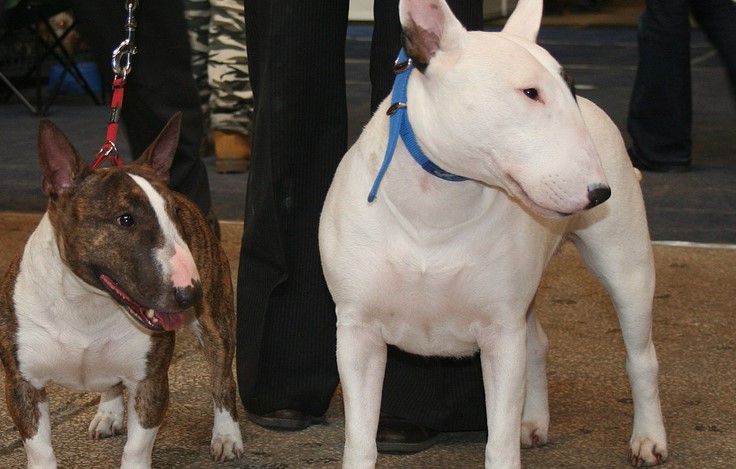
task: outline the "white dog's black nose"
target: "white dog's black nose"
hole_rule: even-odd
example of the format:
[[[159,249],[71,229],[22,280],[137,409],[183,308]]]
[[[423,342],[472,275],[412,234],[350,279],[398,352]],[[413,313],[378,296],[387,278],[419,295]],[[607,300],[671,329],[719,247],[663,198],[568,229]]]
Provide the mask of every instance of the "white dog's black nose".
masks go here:
[[[610,187],[606,185],[602,184],[593,184],[588,187],[588,194],[589,204],[587,208],[591,208],[596,206],[604,202],[610,198],[611,192]]]

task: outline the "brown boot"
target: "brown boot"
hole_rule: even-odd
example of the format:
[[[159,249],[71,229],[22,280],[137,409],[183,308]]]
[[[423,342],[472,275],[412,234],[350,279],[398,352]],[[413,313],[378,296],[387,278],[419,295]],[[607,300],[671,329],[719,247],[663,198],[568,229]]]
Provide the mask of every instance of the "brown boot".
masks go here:
[[[214,150],[216,158],[215,169],[217,173],[240,173],[248,171],[250,164],[250,158],[251,150],[248,136],[236,131],[215,129],[213,132]]]

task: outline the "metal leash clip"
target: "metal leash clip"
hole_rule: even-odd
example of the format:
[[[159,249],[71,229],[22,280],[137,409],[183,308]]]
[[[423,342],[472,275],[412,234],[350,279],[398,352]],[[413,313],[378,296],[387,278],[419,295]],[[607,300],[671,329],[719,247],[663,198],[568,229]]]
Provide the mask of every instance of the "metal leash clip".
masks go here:
[[[136,53],[135,38],[136,23],[133,12],[138,7],[138,0],[126,0],[125,6],[127,13],[127,19],[125,25],[126,37],[113,52],[112,57],[112,69],[116,76],[125,78],[130,72],[132,68],[132,55]]]
[[[127,19],[125,25],[126,37],[112,53],[112,70],[115,74],[112,85],[113,93],[111,99],[111,114],[108,122],[106,139],[99,151],[92,167],[94,169],[99,167],[103,162],[107,161],[113,166],[121,166],[122,162],[116,144],[117,132],[123,103],[124,87],[126,79],[132,68],[132,56],[137,52],[134,44],[136,25],[133,13],[138,5],[138,0],[125,0],[125,6],[127,13]]]

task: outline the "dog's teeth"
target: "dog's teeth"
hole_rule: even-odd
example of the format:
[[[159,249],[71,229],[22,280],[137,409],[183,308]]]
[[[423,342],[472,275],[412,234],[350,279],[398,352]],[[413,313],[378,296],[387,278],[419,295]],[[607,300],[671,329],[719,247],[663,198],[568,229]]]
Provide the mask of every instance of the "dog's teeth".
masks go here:
[[[148,309],[146,315],[148,319],[154,319],[155,311],[152,309]]]

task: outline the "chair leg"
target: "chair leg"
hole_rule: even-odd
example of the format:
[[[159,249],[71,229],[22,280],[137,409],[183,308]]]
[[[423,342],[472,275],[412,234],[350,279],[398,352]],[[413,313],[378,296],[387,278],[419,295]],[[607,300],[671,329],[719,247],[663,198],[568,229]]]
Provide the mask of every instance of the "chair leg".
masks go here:
[[[12,93],[16,95],[30,111],[32,114],[37,115],[38,113],[37,109],[28,101],[25,97],[12,83],[1,71],[0,74],[0,80],[4,82],[10,89]]]

